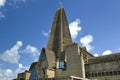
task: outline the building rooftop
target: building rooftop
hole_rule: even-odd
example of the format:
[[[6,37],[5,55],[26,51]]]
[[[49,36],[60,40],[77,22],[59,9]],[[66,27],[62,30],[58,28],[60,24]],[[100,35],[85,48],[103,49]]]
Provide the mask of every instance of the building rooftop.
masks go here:
[[[29,71],[33,71],[31,70],[36,66],[37,62],[33,62],[30,67],[29,70]]]
[[[89,59],[87,64],[92,64],[104,62],[108,62],[118,60],[120,60],[120,52],[118,53],[113,53],[109,55],[106,55],[97,57],[93,57]]]

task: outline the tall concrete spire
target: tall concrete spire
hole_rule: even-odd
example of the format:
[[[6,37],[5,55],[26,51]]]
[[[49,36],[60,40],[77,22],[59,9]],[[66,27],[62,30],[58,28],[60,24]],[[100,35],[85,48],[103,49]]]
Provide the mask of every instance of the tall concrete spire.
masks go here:
[[[61,8],[57,10],[54,18],[51,31],[47,46],[47,49],[51,50],[55,52],[57,58],[59,58],[61,53],[62,51],[63,53],[64,48],[68,45],[72,43],[72,41],[70,33],[68,24],[66,16],[64,9],[65,8]]]

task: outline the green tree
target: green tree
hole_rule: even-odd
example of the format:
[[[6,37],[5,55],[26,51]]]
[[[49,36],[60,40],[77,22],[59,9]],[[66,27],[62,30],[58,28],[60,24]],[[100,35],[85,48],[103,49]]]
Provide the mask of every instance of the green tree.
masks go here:
[[[24,78],[20,78],[19,80],[26,80]]]

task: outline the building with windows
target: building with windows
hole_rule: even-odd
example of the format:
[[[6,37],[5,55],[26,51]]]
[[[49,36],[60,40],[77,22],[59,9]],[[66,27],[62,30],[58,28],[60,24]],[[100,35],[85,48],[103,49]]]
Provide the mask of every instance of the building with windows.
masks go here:
[[[88,52],[87,52],[85,48],[82,48],[77,44],[73,42],[72,41],[70,33],[66,16],[64,9],[65,8],[61,8],[57,10],[54,18],[52,27],[50,35],[46,48],[43,48],[41,51],[39,61],[38,61],[36,69],[37,69],[37,74],[38,79],[42,80],[43,79],[49,79],[66,80],[72,78],[71,76],[73,76],[80,79],[84,79],[85,80],[85,70],[84,61],[87,61],[87,58],[94,57]]]
[[[29,80],[37,80],[37,71],[36,66],[37,62],[33,62],[30,67],[29,70],[31,73]]]
[[[71,35],[69,29],[67,20],[64,8],[61,8],[57,10],[54,18],[51,31],[48,42],[46,47],[41,50],[40,56],[38,62],[35,62],[31,64],[31,66],[29,70],[31,73],[30,78],[28,79],[33,80],[120,80],[120,53],[119,53],[108,55],[103,56],[95,57],[87,51],[85,47],[80,47],[77,43],[73,42],[72,43]]]
[[[98,57],[94,57],[90,58],[86,64],[85,65],[86,70],[85,68],[86,72],[85,70],[86,73],[86,77],[90,79],[105,80],[120,80],[120,53],[116,53],[108,55]]]

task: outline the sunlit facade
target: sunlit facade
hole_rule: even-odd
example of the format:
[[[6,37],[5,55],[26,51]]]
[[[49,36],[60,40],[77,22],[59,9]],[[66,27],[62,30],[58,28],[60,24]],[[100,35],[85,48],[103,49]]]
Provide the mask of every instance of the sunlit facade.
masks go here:
[[[72,42],[71,35],[69,30],[69,26],[67,20],[67,19],[64,8],[61,8],[57,10],[54,18],[50,35],[48,41],[47,46],[41,50],[40,56],[38,61],[31,64],[29,71],[31,72],[30,79],[31,80],[120,80],[120,53],[113,54],[104,56],[96,57],[95,57],[87,51],[85,47],[80,47],[78,43]]]

